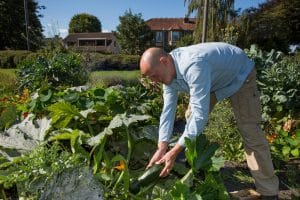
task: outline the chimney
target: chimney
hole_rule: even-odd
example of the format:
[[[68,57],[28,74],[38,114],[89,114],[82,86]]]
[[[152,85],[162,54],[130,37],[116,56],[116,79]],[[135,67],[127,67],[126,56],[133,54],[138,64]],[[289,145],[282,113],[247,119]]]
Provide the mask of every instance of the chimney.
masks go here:
[[[184,23],[189,23],[189,18],[185,16],[184,19]]]

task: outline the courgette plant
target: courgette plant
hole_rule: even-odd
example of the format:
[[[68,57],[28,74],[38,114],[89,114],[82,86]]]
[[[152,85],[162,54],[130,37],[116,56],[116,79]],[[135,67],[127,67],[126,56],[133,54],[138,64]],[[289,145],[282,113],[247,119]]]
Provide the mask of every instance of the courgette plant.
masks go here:
[[[180,181],[177,181],[171,192],[172,199],[196,199],[229,199],[227,191],[220,178],[219,173],[220,168],[224,165],[224,159],[216,154],[219,147],[219,145],[215,143],[211,143],[204,134],[200,134],[194,139],[185,138],[186,151],[185,153],[187,161],[190,166],[190,170],[186,174],[185,176],[180,179]]]

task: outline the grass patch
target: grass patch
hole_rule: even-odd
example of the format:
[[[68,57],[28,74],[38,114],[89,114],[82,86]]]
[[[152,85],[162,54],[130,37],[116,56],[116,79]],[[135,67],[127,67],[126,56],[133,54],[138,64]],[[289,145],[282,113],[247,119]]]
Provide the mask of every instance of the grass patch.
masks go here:
[[[94,87],[100,86],[103,87],[103,86],[106,87],[114,85],[120,84],[128,86],[134,86],[138,84],[139,82],[138,78],[140,73],[139,70],[135,70],[133,71],[100,71],[92,72],[90,75],[90,79],[88,83],[89,86]]]
[[[15,69],[0,69],[0,97],[6,95],[10,95],[15,93],[15,91],[17,88],[16,80]]]
[[[93,87],[106,87],[114,85],[120,84],[128,86],[134,86],[140,83],[138,79],[140,75],[138,74],[140,74],[139,70],[135,70],[133,71],[96,71],[91,73],[90,76],[89,81],[86,85]],[[0,69],[0,96],[11,95],[15,94],[17,87],[15,71],[15,69]]]

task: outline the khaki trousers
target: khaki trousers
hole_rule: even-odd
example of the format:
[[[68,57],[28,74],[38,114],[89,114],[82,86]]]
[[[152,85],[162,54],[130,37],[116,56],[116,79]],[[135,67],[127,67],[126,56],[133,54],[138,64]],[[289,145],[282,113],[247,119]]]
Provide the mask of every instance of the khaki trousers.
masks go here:
[[[234,95],[230,97],[231,106],[233,107],[233,111],[237,122],[237,125],[242,137],[248,166],[253,177],[254,178],[256,187],[258,192],[262,195],[270,196],[278,194],[279,186],[279,182],[277,176],[275,175],[270,152],[269,145],[266,139],[265,134],[260,127],[261,120],[261,106],[259,97],[260,97],[257,87],[256,80],[256,71],[255,69],[248,75],[247,79],[240,89]],[[211,100],[210,105],[210,112],[217,102],[217,100],[213,92],[210,97]],[[187,120],[191,112],[190,105],[185,114]]]
[[[277,176],[274,174],[274,170],[273,166],[268,142],[267,142],[265,134],[260,127],[261,120],[261,106],[259,97],[260,97],[256,82],[256,70],[254,69],[247,78],[247,79],[240,89],[234,95],[230,97],[230,101],[233,108],[233,111],[236,118],[238,128],[241,134],[243,140],[245,151],[248,166],[253,177],[254,178],[257,191],[262,195],[278,195],[279,183]]]

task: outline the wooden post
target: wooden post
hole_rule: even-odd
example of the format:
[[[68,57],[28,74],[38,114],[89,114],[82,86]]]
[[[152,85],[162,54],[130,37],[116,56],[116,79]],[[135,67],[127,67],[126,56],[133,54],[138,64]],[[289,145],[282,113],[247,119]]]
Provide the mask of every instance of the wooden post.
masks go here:
[[[29,21],[28,13],[27,0],[24,0],[24,4],[25,20],[26,35],[27,45],[27,50],[30,51],[30,46],[29,37],[29,33],[28,29]]]
[[[204,11],[203,22],[203,26],[202,39],[202,43],[206,42],[207,36],[207,29],[208,13],[208,0],[205,0]]]

